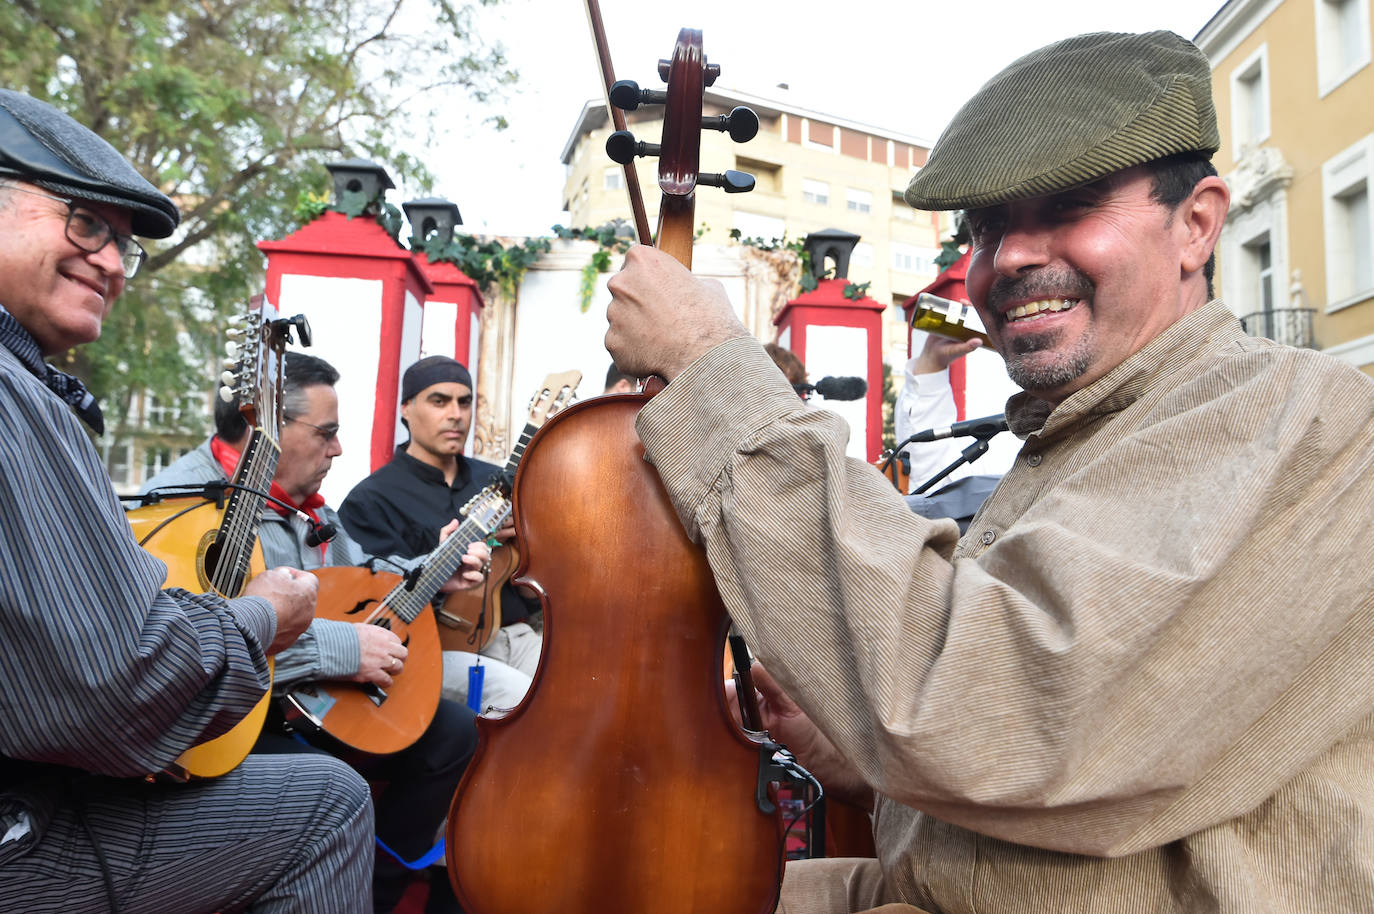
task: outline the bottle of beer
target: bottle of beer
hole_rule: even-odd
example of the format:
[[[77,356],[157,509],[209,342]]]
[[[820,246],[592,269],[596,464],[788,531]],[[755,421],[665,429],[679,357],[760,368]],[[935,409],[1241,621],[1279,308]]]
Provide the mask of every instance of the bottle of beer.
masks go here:
[[[985,345],[990,345],[990,339],[986,333],[969,325],[968,320],[973,314],[973,309],[961,303],[927,293],[922,293],[918,296],[911,318],[911,328],[958,340],[981,339]]]

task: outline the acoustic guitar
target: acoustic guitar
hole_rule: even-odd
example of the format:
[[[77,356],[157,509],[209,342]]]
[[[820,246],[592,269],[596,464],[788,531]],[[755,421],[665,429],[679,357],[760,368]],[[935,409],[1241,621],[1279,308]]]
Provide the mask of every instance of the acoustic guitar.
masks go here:
[[[442,647],[429,601],[458,569],[469,543],[490,538],[511,515],[510,493],[515,471],[532,436],[542,424],[570,403],[582,374],[571,371],[548,376],[531,402],[527,423],[503,470],[463,507],[460,527],[405,575],[374,573],[362,567],[331,567],[314,570],[319,582],[315,618],[383,626],[395,632],[408,649],[406,664],[386,690],[372,683],[325,681],[303,683],[282,695],[281,706],[288,724],[301,731],[324,734],[360,752],[382,755],[404,750],[423,734],[432,720],[442,692]],[[478,601],[464,609],[473,616],[453,618],[480,636],[485,627],[499,627],[499,618],[484,618],[480,587]]]
[[[144,504],[126,513],[139,544],[169,567],[164,587],[179,587],[194,592],[213,592],[225,598],[240,597],[249,579],[266,568],[257,539],[261,515],[280,455],[279,435],[283,419],[281,400],[285,347],[295,326],[303,346],[311,344],[309,327],[303,315],[282,319],[263,295],[254,296],[242,330],[231,330],[231,335],[241,335],[242,343],[229,343],[230,361],[219,394],[226,401],[238,399],[240,410],[252,430],[230,484],[220,487],[212,494],[187,494],[188,487],[152,491],[143,497]],[[255,745],[265,719],[270,693],[270,686],[252,710],[228,732],[187,749],[162,775],[175,780],[216,777],[234,769]],[[268,658],[269,680],[273,661]]]

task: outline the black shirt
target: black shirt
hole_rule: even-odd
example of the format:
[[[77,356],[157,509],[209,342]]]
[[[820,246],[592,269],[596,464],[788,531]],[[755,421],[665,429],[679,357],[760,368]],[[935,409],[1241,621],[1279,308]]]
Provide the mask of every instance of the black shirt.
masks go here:
[[[460,517],[460,509],[501,471],[497,465],[457,455],[458,471],[451,486],[446,482],[442,471],[409,455],[402,444],[396,451],[391,461],[357,484],[339,507],[338,513],[348,532],[366,551],[374,555],[424,556],[439,546],[439,530],[451,520]],[[525,621],[537,607],[507,581],[501,593],[502,625]]]

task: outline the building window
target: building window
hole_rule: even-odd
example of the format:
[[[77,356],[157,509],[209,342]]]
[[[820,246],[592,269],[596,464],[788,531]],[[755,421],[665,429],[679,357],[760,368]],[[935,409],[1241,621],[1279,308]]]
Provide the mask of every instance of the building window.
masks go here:
[[[1267,139],[1270,135],[1267,45],[1263,45],[1231,74],[1231,92],[1233,144],[1237,160],[1241,157],[1245,148],[1255,146]]]
[[[933,274],[937,272],[934,265],[934,259],[939,252],[931,250],[894,242],[892,246],[892,269],[899,272],[925,274]]]
[[[1270,243],[1267,235],[1242,246],[1247,260],[1247,271],[1253,278],[1252,292],[1258,310],[1262,312],[1272,311],[1274,307],[1273,272],[1272,252]]]
[[[852,188],[846,188],[846,207],[848,211],[860,214],[871,214],[873,197],[871,192]]]
[[[1369,0],[1314,0],[1316,10],[1316,34],[1319,95],[1325,96],[1370,62],[1371,57]]]
[[[142,480],[147,481],[169,466],[173,460],[171,449],[166,447],[150,447],[144,451],[144,471]]]
[[[781,172],[781,166],[777,164],[749,158],[737,156],[735,160],[735,169],[753,175],[756,183],[754,192],[779,193],[782,187]]]
[[[603,189],[609,191],[617,191],[622,189],[624,181],[623,169],[619,166],[606,168],[603,173]]]
[[[803,147],[832,152],[836,151],[836,141],[835,136],[837,128],[832,125],[820,123],[804,119],[805,129],[805,139],[803,143]]]
[[[850,263],[852,267],[871,269],[874,262],[874,254],[872,245],[865,242],[859,242],[855,246],[851,254]]]
[[[1332,158],[1323,167],[1324,224],[1326,256],[1328,312],[1362,301],[1374,293],[1374,229],[1371,225],[1370,189],[1374,175],[1374,133]]]
[[[915,211],[905,200],[903,191],[893,191],[892,198],[892,217],[897,220],[907,222],[914,222],[915,218]]]
[[[130,483],[129,475],[130,471],[131,449],[130,443],[126,441],[111,445],[107,452],[107,465],[112,483],[117,487],[126,486]]]
[[[805,202],[821,205],[829,205],[829,183],[808,179],[802,179],[802,195]]]

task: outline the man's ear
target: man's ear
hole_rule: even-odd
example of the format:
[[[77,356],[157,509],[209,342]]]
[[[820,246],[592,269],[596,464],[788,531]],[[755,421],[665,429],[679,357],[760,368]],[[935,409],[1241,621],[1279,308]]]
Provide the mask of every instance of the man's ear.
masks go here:
[[[1229,189],[1220,177],[1212,175],[1203,178],[1194,188],[1191,194],[1180,205],[1177,215],[1186,231],[1180,266],[1183,274],[1201,272],[1216,247],[1229,207]]]

